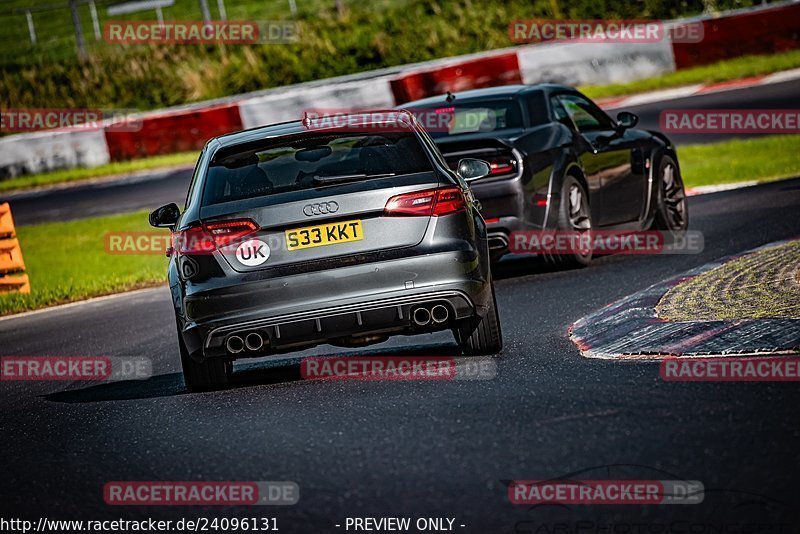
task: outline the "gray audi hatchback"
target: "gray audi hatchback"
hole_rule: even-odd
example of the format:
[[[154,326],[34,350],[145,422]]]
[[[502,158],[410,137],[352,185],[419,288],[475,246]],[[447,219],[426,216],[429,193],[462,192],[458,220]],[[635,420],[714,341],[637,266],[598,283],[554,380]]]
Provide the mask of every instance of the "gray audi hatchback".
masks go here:
[[[236,358],[269,356],[324,344],[357,348],[382,341],[393,335],[412,335],[450,329],[464,354],[494,354],[502,349],[502,337],[492,283],[485,225],[468,182],[489,175],[488,163],[464,158],[452,172],[429,136],[406,111],[391,111],[341,115],[338,120],[307,119],[248,130],[210,139],[199,157],[182,214],[176,204],[165,205],[150,213],[150,225],[173,230],[168,270],[185,384],[192,391],[226,387]]]

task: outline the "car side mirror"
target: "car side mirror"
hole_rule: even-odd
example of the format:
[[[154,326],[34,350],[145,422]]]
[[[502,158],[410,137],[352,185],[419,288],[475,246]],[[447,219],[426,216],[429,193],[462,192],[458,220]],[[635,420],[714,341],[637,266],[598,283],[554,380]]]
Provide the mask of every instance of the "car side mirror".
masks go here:
[[[159,228],[173,228],[177,222],[180,215],[180,210],[176,203],[171,203],[160,207],[149,214],[149,224],[154,227]]]
[[[489,175],[491,170],[489,164],[485,161],[479,159],[465,158],[458,161],[457,172],[458,176],[467,182],[473,181]]]
[[[618,127],[623,130],[635,127],[638,123],[639,119],[638,116],[633,113],[625,111],[621,111],[617,116]]]

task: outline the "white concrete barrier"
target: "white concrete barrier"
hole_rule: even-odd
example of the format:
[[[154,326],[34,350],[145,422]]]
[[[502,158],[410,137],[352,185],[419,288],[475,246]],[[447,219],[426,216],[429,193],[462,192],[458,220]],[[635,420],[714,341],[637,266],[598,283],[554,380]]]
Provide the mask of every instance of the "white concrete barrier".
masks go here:
[[[381,77],[332,85],[308,87],[296,86],[291,91],[277,90],[275,92],[246,99],[239,102],[239,109],[244,129],[286,121],[301,119],[304,111],[313,109],[340,110],[372,108],[377,109],[389,109],[395,106],[394,98],[390,85],[390,76]]]
[[[57,131],[49,131],[7,136],[0,139],[0,179],[15,176],[67,168],[84,167],[94,167],[109,163],[110,159],[104,129]]]
[[[526,46],[518,49],[518,60],[523,83],[528,84],[548,82],[572,85],[622,83],[675,71],[675,65],[671,42],[666,39],[656,43],[551,43]]]

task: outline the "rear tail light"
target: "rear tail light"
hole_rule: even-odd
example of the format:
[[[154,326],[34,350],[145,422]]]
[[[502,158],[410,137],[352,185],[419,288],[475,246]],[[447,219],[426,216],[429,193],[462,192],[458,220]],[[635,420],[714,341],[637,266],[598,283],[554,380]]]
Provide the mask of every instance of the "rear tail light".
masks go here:
[[[251,220],[247,219],[206,223],[191,227],[173,235],[173,246],[180,254],[208,254],[216,250],[241,240],[245,237],[259,230],[259,226]]]
[[[445,187],[447,188],[434,189],[398,195],[390,198],[385,207],[384,212],[385,216],[438,216],[463,211],[466,207],[466,201],[463,193],[459,187]]]
[[[491,176],[497,176],[515,174],[517,170],[517,160],[511,155],[503,156],[486,158],[486,161],[489,163]]]

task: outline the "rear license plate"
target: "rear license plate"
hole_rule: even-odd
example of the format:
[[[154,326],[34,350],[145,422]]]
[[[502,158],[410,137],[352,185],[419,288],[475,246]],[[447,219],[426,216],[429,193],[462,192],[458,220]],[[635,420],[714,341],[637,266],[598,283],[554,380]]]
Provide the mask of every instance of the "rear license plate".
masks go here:
[[[285,235],[287,246],[287,250],[296,250],[340,243],[358,241],[363,239],[362,225],[360,220],[347,221],[300,228],[285,231]]]

